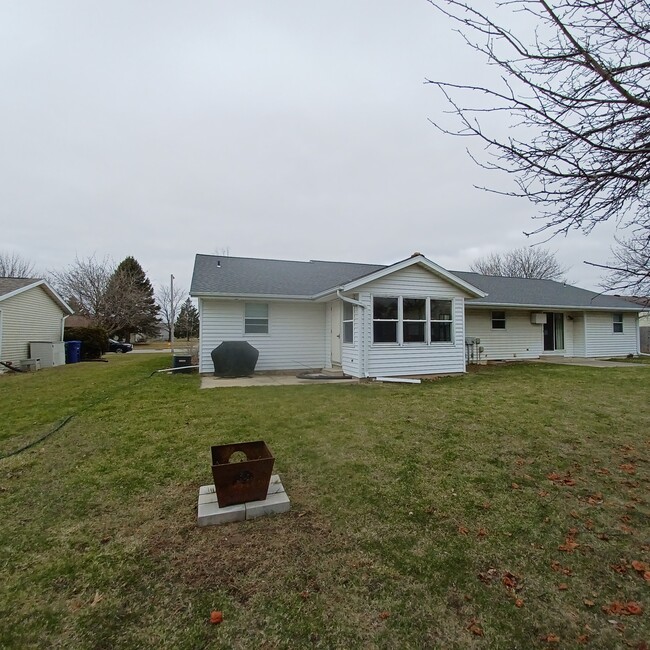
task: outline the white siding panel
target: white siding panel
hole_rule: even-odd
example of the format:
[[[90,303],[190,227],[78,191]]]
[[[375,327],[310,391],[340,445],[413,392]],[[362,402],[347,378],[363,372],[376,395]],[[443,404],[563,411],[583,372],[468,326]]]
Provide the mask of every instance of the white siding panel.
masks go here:
[[[585,338],[585,313],[573,313],[573,355],[577,357],[586,357]]]
[[[1,360],[16,363],[29,357],[29,341],[49,341],[54,342],[61,341],[62,329],[62,320],[65,314],[61,309],[47,294],[40,286],[21,293],[5,300],[0,305],[2,312],[2,344],[0,348]]]
[[[244,300],[231,301],[223,300],[201,299],[201,339],[200,372],[208,373],[214,370],[210,352],[223,341],[246,340],[260,352],[256,370],[273,370],[321,368],[328,364],[326,339],[330,334],[326,327],[326,303],[269,302],[269,334],[244,334]]]
[[[465,372],[465,361],[464,292],[428,271],[420,267],[410,267],[363,286],[358,299],[366,305],[360,318],[361,364],[359,376],[394,376],[420,374],[440,374]],[[415,344],[372,344],[372,299],[373,295],[384,296],[425,297],[453,300],[453,341],[449,343]]]
[[[531,324],[530,311],[506,311],[506,329],[492,329],[491,310],[468,309],[466,313],[466,324],[467,336],[479,337],[484,351],[481,355],[481,359],[494,360],[501,360],[517,358],[538,358],[543,352],[543,326]]]
[[[362,339],[363,331],[364,308],[354,305],[353,308],[353,343],[342,343],[342,369],[344,373],[356,377],[363,377],[362,355],[363,345]]]
[[[613,314],[609,312],[585,312],[586,324],[586,354],[593,357],[604,356],[623,356],[629,354],[637,354],[637,314],[623,313],[623,333],[613,333]]]

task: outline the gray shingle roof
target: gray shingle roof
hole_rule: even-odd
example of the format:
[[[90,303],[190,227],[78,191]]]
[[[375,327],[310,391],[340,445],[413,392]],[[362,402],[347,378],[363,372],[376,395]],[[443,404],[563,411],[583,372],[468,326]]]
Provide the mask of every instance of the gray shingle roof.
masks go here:
[[[487,293],[487,297],[468,300],[467,304],[504,305],[523,305],[535,307],[572,307],[608,309],[638,309],[637,305],[619,297],[602,295],[557,281],[481,275],[477,273],[451,271],[456,275]]]
[[[0,277],[0,297],[39,281],[38,279]]]
[[[197,254],[190,291],[192,295],[211,293],[233,295],[269,295],[303,297],[310,297],[328,289],[337,287],[344,283],[384,268],[380,265],[318,261],[291,261],[205,255]]]
[[[380,265],[319,261],[290,261],[208,255],[197,254],[190,291],[191,295],[225,295],[242,296],[251,295],[308,298],[387,267]],[[640,307],[619,297],[599,295],[593,292],[550,280],[534,280],[481,275],[476,273],[451,271],[455,275],[487,293],[488,297],[468,300],[468,304],[543,307],[575,307],[640,311]]]

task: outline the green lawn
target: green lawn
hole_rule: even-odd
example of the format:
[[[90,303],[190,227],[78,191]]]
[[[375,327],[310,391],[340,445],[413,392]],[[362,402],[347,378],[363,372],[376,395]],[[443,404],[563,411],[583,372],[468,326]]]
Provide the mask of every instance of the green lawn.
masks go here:
[[[148,375],[169,363],[168,355],[113,355],[108,364],[89,363],[0,378],[0,455],[5,455],[47,432],[68,415],[75,415],[60,431],[22,453],[0,460],[0,648],[474,648],[640,648],[650,636],[650,565],[649,496],[650,370],[646,367],[601,369],[540,364],[482,368],[468,375],[414,385],[319,385],[198,391],[198,376]],[[198,487],[211,481],[209,445],[258,438],[266,439],[293,505],[289,514],[198,530],[195,524]],[[223,610],[223,624],[209,625],[210,611]]]

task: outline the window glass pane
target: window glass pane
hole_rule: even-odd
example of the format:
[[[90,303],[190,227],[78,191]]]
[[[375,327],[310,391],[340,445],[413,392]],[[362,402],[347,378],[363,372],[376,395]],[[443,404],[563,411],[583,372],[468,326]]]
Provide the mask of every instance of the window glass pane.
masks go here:
[[[348,321],[343,323],[343,343],[353,343],[353,321]]]
[[[613,331],[616,333],[622,333],[623,331],[623,314],[614,314],[613,317]]]
[[[349,303],[344,302],[343,305],[343,320],[352,320],[353,318],[353,305]]]
[[[246,303],[245,308],[245,316],[248,320],[248,318],[268,318],[268,304],[260,303]]]
[[[252,333],[261,333],[265,334],[268,333],[268,322],[266,321],[260,322],[256,322],[246,321],[245,328],[245,333],[249,334]]]
[[[506,316],[505,311],[492,311],[492,329],[506,329]]]
[[[452,302],[445,300],[431,300],[431,321],[440,320],[452,320]]]
[[[564,333],[563,318],[563,314],[555,314],[554,318],[555,340],[555,349],[561,350],[564,349]]]
[[[398,317],[398,298],[385,298],[375,297],[373,300],[373,319],[389,319],[396,320]]]
[[[426,299],[419,299],[403,298],[403,320],[426,320]]]
[[[433,322],[431,324],[431,342],[451,342],[451,323]]]
[[[373,324],[373,338],[374,342],[397,342],[397,323],[388,321],[375,321]]]
[[[403,322],[403,342],[425,342],[425,322]]]

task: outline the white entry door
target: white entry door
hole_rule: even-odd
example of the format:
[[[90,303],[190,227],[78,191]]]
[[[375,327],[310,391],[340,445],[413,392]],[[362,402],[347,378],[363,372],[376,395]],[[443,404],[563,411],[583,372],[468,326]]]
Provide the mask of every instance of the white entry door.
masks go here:
[[[337,300],[330,303],[331,342],[331,359],[332,365],[341,365],[341,302]]]

